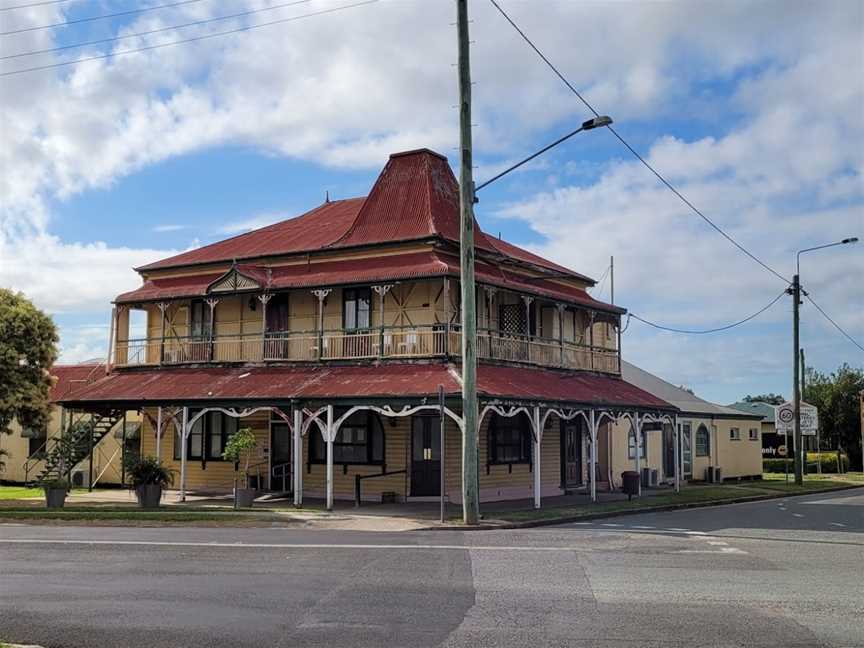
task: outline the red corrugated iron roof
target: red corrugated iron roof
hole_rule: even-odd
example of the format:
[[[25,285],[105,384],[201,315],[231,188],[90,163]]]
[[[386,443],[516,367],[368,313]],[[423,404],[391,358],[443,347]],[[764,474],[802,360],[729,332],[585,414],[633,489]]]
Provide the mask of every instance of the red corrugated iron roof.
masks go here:
[[[149,404],[218,401],[283,401],[293,399],[322,399],[432,396],[437,393],[438,385],[443,385],[446,393],[452,395],[461,394],[461,388],[447,364],[391,364],[356,366],[267,367],[242,368],[208,367],[116,371],[65,398],[67,405],[134,404],[140,406]],[[485,398],[555,401],[565,403],[629,407],[675,409],[666,402],[618,378],[587,373],[564,372],[546,369],[489,365],[481,364],[478,368],[478,393]]]
[[[445,157],[427,149],[392,154],[372,188],[350,229],[335,245],[340,246],[366,245],[390,241],[409,240],[437,237],[456,242],[460,241],[460,205],[458,184]],[[475,221],[475,244],[480,250],[495,251]]]
[[[49,396],[51,402],[56,402],[92,382],[98,378],[104,376],[104,364],[94,362],[92,363],[72,364],[68,365],[56,364],[50,370],[53,384]]]
[[[445,156],[426,149],[392,154],[367,197],[328,202],[300,216],[249,232],[137,268],[141,271],[236,260],[248,260],[270,256],[432,238],[458,243],[460,238],[459,187]],[[593,283],[592,279],[507,242],[488,237],[475,221],[475,245],[480,252],[533,265]]]
[[[365,199],[361,197],[328,202],[300,216],[249,232],[137,268],[138,272],[180,266],[219,262],[317,250],[327,247],[343,236],[356,217]]]
[[[446,276],[459,277],[458,259],[454,255],[434,250],[359,259],[271,267],[269,274],[266,268],[238,263],[237,270],[242,274],[251,277],[270,290],[284,290],[355,283],[366,284],[378,281],[401,281]],[[544,279],[530,280],[513,272],[479,260],[474,269],[478,280],[488,284],[608,311],[620,312],[624,310],[593,299],[585,290]],[[141,288],[121,295],[115,300],[119,303],[132,303],[165,299],[203,297],[213,282],[222,277],[225,273],[211,273],[202,275],[147,280]]]

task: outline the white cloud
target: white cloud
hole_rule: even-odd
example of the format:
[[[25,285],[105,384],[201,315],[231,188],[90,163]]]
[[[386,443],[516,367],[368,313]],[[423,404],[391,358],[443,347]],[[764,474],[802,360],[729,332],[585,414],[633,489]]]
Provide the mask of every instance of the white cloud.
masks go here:
[[[188,225],[178,224],[160,224],[153,227],[152,231],[159,233],[164,233],[180,231],[188,228]]]
[[[112,296],[138,283],[130,267],[171,253],[158,250],[114,249],[99,243],[71,245],[52,236],[50,204],[92,188],[107,188],[119,178],[162,160],[216,146],[234,145],[335,167],[378,168],[392,150],[429,146],[453,156],[457,135],[453,2],[388,2],[181,46],[163,48],[57,70],[2,78],[0,102],[0,284],[18,286],[54,312],[104,309]],[[639,133],[641,125],[665,135],[646,145],[652,161],[713,217],[785,274],[791,272],[792,252],[803,243],[862,232],[862,105],[862,66],[862,4],[841,2],[686,3],[544,3],[542,12],[515,1],[503,5],[599,110],[612,114],[622,131]],[[550,172],[549,185],[559,187],[528,197],[505,211],[551,239],[541,251],[583,272],[601,274],[610,254],[616,255],[616,293],[648,317],[681,325],[711,325],[756,309],[783,288],[702,224],[642,168],[627,160],[604,163],[599,180],[586,182],[578,163]],[[581,122],[588,114],[487,2],[471,5],[477,161],[485,175],[537,147],[536,135],[553,126]],[[861,251],[809,259],[805,276],[823,306],[861,337]],[[227,0],[144,14],[122,29],[127,34],[260,6],[257,0]],[[53,46],[52,31],[42,30],[1,39],[0,55]],[[63,20],[63,5],[18,11],[8,29]],[[117,44],[117,50],[160,43],[207,32],[207,28],[166,32]],[[90,49],[3,62],[0,70],[50,63],[100,52]],[[261,21],[335,7],[333,2],[318,2],[262,14]],[[670,134],[682,116],[714,135],[695,139]],[[270,214],[227,226],[236,233],[269,221]],[[676,354],[662,339],[652,353]],[[219,30],[242,24],[228,20]],[[713,342],[692,347],[709,351]]]

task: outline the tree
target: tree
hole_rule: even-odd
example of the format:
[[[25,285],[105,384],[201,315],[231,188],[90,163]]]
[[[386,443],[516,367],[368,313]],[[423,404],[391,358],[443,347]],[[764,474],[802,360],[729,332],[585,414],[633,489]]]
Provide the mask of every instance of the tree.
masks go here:
[[[49,371],[56,359],[58,338],[56,327],[52,319],[34,306],[23,294],[0,288],[0,433],[9,433],[12,421],[16,420],[22,428],[46,429],[50,413],[49,395],[52,384]]]
[[[743,398],[743,402],[753,403],[756,402],[762,402],[774,405],[782,405],[785,401],[782,395],[771,393],[768,394],[748,395]]]
[[[802,399],[818,408],[821,442],[823,447],[832,448],[842,447],[850,456],[861,455],[860,418],[860,407],[859,394],[864,388],[864,369],[852,367],[845,363],[829,376],[807,366],[805,373],[805,389]]]

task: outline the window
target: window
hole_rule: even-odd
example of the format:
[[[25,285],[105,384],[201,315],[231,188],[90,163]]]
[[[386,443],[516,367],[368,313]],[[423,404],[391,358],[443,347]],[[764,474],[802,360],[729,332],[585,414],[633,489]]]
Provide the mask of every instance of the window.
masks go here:
[[[193,300],[190,305],[190,327],[189,334],[192,338],[199,339],[209,339],[210,335],[210,307],[202,300]]]
[[[758,441],[759,439],[759,429],[757,428],[750,428],[749,431],[749,439],[752,441]]]
[[[734,441],[738,441],[741,440],[740,428],[734,427],[733,426],[730,430],[729,437],[730,435],[730,440]]]
[[[370,314],[371,292],[369,288],[363,289],[347,289],[343,290],[343,328],[347,330],[369,329],[370,325]]]
[[[333,460],[335,464],[349,465],[354,464],[384,464],[384,434],[380,418],[376,413],[363,410],[354,413],[343,423],[333,444]],[[310,435],[309,450],[309,464],[326,464],[326,445],[320,433],[316,430]],[[342,414],[337,411],[334,417],[338,418]]]
[[[187,459],[222,460],[222,454],[228,439],[238,430],[238,419],[217,411],[207,413],[197,420],[189,432],[187,443]],[[175,431],[174,460],[181,460],[181,449],[180,432],[179,429]],[[197,412],[191,409],[189,415],[191,419]]]
[[[708,430],[704,425],[700,425],[697,430],[695,439],[696,455],[698,457],[710,456],[710,434]]]
[[[532,451],[532,437],[529,421],[524,413],[511,417],[503,417],[493,413],[489,423],[488,438],[488,464],[497,464],[530,463]]]
[[[33,457],[34,455],[41,456],[45,455],[46,436],[38,436],[28,438],[28,457]]]
[[[628,435],[628,458],[634,460],[636,456],[636,450],[635,446],[636,438],[635,432],[631,425]],[[645,428],[643,428],[640,437],[640,459],[645,459],[647,455],[647,437]]]

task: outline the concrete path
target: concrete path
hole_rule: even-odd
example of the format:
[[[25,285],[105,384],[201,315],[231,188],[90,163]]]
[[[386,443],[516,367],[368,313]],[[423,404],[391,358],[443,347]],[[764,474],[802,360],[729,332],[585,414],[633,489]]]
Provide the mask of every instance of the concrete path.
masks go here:
[[[441,531],[376,534],[353,531],[273,529],[35,527],[0,524],[0,639],[61,648],[264,646],[400,646],[749,647],[864,647],[862,565],[864,561],[864,492],[851,491],[702,509],[650,514],[534,529],[475,532]]]

